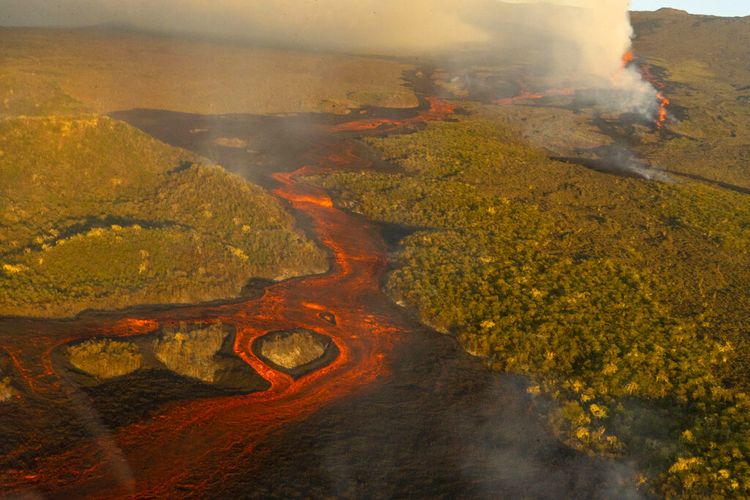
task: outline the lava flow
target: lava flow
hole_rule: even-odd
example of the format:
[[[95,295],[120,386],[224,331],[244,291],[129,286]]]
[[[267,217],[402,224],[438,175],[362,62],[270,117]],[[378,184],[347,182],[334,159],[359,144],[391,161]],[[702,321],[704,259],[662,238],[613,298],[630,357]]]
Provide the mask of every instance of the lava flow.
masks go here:
[[[432,97],[427,97],[426,100],[430,107],[415,117],[399,120],[384,118],[371,118],[346,122],[337,125],[332,128],[332,132],[348,132],[365,131],[379,129],[394,130],[407,125],[426,122],[440,119],[454,112],[454,106],[442,100]]]
[[[33,322],[3,336],[1,348],[8,352],[28,384],[27,391],[41,398],[68,395],[69,404],[85,406],[85,396],[76,388],[58,378],[51,360],[53,350],[71,341],[102,335],[111,337],[145,335],[178,321],[195,322],[217,320],[236,327],[235,353],[271,384],[266,391],[237,396],[228,396],[168,404],[153,418],[123,426],[109,435],[106,430],[68,450],[38,457],[33,465],[0,474],[0,491],[40,492],[57,496],[117,497],[122,496],[173,496],[204,492],[238,467],[259,461],[257,445],[291,422],[299,421],[334,400],[361,391],[388,374],[386,359],[401,334],[410,330],[408,321],[400,317],[380,290],[380,280],[386,268],[386,248],[377,231],[365,221],[337,209],[325,192],[300,180],[302,174],[320,173],[339,168],[367,167],[351,150],[327,152],[316,164],[290,173],[274,173],[278,186],[273,192],[307,217],[318,240],[331,251],[333,265],[328,274],[290,280],[270,286],[260,298],[229,304],[185,307],[172,310],[157,310],[134,317],[109,319],[102,315],[74,321],[54,322],[35,329]],[[271,331],[304,327],[331,337],[341,353],[332,363],[297,380],[263,363],[250,348],[255,339]],[[369,130],[386,126],[393,129],[446,117],[453,111],[452,105],[430,98],[428,109],[411,118],[398,120],[356,120],[333,127],[333,132]]]
[[[666,122],[667,118],[667,109],[670,104],[670,101],[663,93],[662,91],[657,92],[657,97],[659,100],[659,107],[656,125],[660,130]]]
[[[621,71],[631,65],[638,64],[638,70],[644,80],[652,84],[657,90],[657,96],[659,103],[659,107],[655,121],[657,128],[662,129],[668,118],[668,108],[670,101],[664,94],[665,85],[653,76],[649,65],[645,64],[639,64],[632,50],[628,50],[622,57],[622,62]],[[548,97],[557,96],[570,96],[576,94],[576,89],[572,88],[552,88],[541,91],[533,91],[523,90],[517,95],[493,100],[494,104],[505,106],[516,104],[523,101],[538,100]],[[616,79],[618,75],[613,75],[612,79]]]
[[[657,89],[657,98],[659,101],[659,108],[657,113],[656,122],[657,128],[662,129],[668,117],[667,110],[671,102],[664,94],[664,90],[666,86],[653,75],[650,65],[646,64],[638,64],[637,69],[644,81],[649,82],[653,87]],[[631,49],[622,56],[623,68],[627,67],[632,64],[636,64],[636,60],[635,55]]]

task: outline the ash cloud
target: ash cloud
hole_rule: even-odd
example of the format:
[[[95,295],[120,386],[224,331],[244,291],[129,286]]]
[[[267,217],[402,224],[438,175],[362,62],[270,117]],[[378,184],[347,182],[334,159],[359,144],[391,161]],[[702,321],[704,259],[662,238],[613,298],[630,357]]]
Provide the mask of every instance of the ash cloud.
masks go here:
[[[48,0],[6,0],[0,23],[7,25],[46,25],[73,26],[113,23],[162,32],[207,35],[299,47],[367,54],[438,57],[459,63],[467,51],[483,51],[492,59],[522,66],[526,72],[544,77],[551,85],[605,89],[601,101],[609,109],[653,114],[656,92],[635,70],[622,68],[622,57],[630,47],[632,30],[628,14],[629,0],[552,0],[543,3],[532,0],[304,0],[129,0],[70,0],[63,2]]]

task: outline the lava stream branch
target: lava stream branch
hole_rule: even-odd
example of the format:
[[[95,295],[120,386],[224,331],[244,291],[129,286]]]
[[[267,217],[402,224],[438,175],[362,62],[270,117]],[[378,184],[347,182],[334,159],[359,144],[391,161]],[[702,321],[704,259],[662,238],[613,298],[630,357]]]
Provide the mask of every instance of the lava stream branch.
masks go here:
[[[58,387],[51,352],[67,343],[96,336],[126,337],[150,334],[165,326],[185,322],[220,321],[235,328],[234,353],[271,384],[268,390],[244,395],[200,399],[167,404],[152,418],[120,427],[112,436],[119,447],[115,456],[123,457],[129,468],[125,476],[116,460],[107,460],[94,437],[64,452],[40,458],[32,470],[20,470],[0,478],[0,487],[7,489],[35,488],[59,496],[84,494],[91,497],[144,496],[175,496],[188,489],[201,490],[242,464],[251,463],[258,444],[287,425],[303,419],[334,400],[356,393],[388,375],[387,360],[401,333],[410,331],[409,323],[398,314],[380,290],[380,280],[387,267],[386,248],[378,233],[365,221],[336,208],[327,193],[300,180],[301,175],[322,173],[339,168],[356,168],[370,165],[348,148],[322,155],[316,164],[288,173],[281,172],[273,175],[279,186],[273,193],[309,219],[317,239],[331,250],[335,264],[328,274],[288,280],[268,287],[260,298],[222,305],[194,306],[152,312],[141,317],[90,319],[64,324],[39,337],[21,352],[8,351],[30,390],[38,390],[34,380],[43,378],[48,391]],[[340,352],[330,364],[296,379],[267,365],[252,350],[253,341],[271,331],[305,328],[329,336]],[[395,129],[445,118],[455,110],[451,104],[429,97],[429,107],[410,119],[397,120],[354,120],[331,128],[332,134],[368,131],[386,125]],[[39,362],[39,369],[26,370],[27,363]],[[322,312],[336,318],[333,323],[320,316]],[[76,335],[60,334],[76,328]]]

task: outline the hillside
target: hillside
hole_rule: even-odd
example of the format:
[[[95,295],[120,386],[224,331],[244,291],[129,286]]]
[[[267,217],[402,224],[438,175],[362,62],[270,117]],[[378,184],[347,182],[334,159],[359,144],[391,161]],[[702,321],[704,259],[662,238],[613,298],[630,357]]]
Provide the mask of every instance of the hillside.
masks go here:
[[[750,185],[750,68],[750,18],[725,18],[689,15],[680,11],[664,9],[656,12],[633,12],[633,22],[636,33],[635,48],[637,55],[653,66],[654,72],[665,85],[664,90],[672,102],[673,122],[669,128],[678,135],[664,144],[654,144],[642,147],[641,151],[653,161],[671,170],[700,176],[749,189]]]
[[[336,193],[339,204],[377,220],[421,229],[405,239],[386,287],[394,301],[417,311],[422,321],[445,333],[454,333],[466,349],[497,370],[528,374],[535,383],[531,390],[554,397],[560,406],[549,416],[560,437],[577,449],[631,457],[656,489],[663,493],[747,491],[750,419],[748,402],[750,345],[745,332],[749,304],[750,208],[744,195],[692,182],[673,184],[620,177],[546,159],[546,155],[479,111],[455,123],[435,124],[416,134],[368,141],[385,159],[399,163],[405,173],[335,173],[315,180]]]
[[[308,113],[348,113],[359,106],[414,107],[417,98],[403,81],[409,64],[395,60],[262,48],[206,40],[192,41],[123,31],[0,29],[0,316],[70,317],[88,309],[117,309],[140,304],[192,303],[238,297],[251,279],[279,280],[326,271],[335,258],[341,272],[310,280],[295,280],[263,296],[257,311],[237,306],[237,343],[226,327],[164,329],[145,347],[132,340],[96,339],[68,346],[66,366],[97,386],[107,378],[127,386],[121,376],[166,371],[213,383],[225,348],[259,348],[250,358],[290,375],[263,403],[217,405],[199,427],[179,427],[172,442],[183,443],[184,428],[221,450],[258,449],[241,440],[246,422],[283,402],[279,415],[310,415],[283,398],[331,396],[348,381],[381,380],[380,372],[335,372],[367,360],[386,368],[397,362],[367,344],[369,327],[378,343],[406,330],[397,311],[398,327],[373,328],[390,315],[386,298],[375,294],[381,284],[388,299],[477,358],[461,377],[481,379],[490,371],[512,374],[525,398],[520,418],[542,415],[568,453],[609,459],[648,496],[702,498],[750,497],[750,70],[750,18],[723,19],[664,9],[653,13],[634,12],[636,66],[670,101],[667,121],[607,107],[617,96],[586,82],[575,88],[556,88],[553,80],[480,53],[460,68],[436,57],[413,75],[419,89],[431,77],[437,98],[415,118],[407,111],[363,109],[347,118]],[[279,193],[311,217],[334,258],[312,241],[277,197],[199,156],[206,155],[251,179],[267,179],[279,166],[308,165],[293,181],[278,175]],[[452,378],[448,360],[419,357],[419,350],[395,351],[419,383],[384,376],[380,385],[399,389],[396,406],[418,391],[431,399],[438,391],[419,363]],[[276,322],[284,322],[271,349],[290,350],[289,333],[307,332],[307,355],[290,363],[246,338],[269,331]],[[299,380],[293,365],[315,366],[332,339],[341,342],[341,364]],[[0,358],[0,401],[17,397],[16,366]],[[513,404],[482,384],[455,389],[487,405]],[[381,275],[386,249],[368,221],[351,218],[352,213],[383,225],[390,244],[388,273]],[[463,451],[482,448],[459,433],[435,399],[440,424],[455,428]],[[339,457],[359,448],[360,435],[346,431]],[[476,421],[456,411],[471,426],[500,425],[485,416]],[[341,393],[341,412],[355,414],[347,394]],[[421,446],[423,428],[406,428]],[[186,415],[193,409],[170,407],[171,414]],[[424,462],[427,477],[434,478],[433,462]],[[484,437],[488,449],[500,447],[492,437]],[[308,321],[310,329],[284,324]],[[336,435],[314,432],[333,443]]]
[[[237,296],[251,278],[274,280],[324,271],[328,267],[326,254],[306,237],[280,203],[261,189],[215,166],[208,165],[190,153],[163,144],[131,126],[103,116],[79,113],[81,106],[53,86],[38,88],[24,86],[6,93],[18,99],[6,99],[5,116],[0,121],[0,315],[71,316],[85,309],[115,309],[138,304],[191,303]],[[26,116],[31,110],[40,116]]]
[[[0,28],[0,92],[4,75],[19,75],[23,80],[32,79],[35,85],[56,85],[65,93],[94,111],[101,113],[138,108],[146,108],[206,114],[243,113],[278,113],[316,111],[340,113],[365,105],[393,107],[412,107],[418,104],[413,92],[403,85],[402,74],[409,67],[401,63],[383,59],[253,47],[238,44],[206,41],[196,41],[124,31]]]
[[[471,79],[456,79],[450,71],[437,71],[438,85],[460,99],[465,113],[453,123],[435,123],[410,135],[364,139],[373,154],[400,167],[400,172],[348,172],[310,178],[334,193],[337,204],[378,221],[405,226],[412,234],[402,241],[385,288],[395,302],[416,312],[424,323],[458,338],[465,349],[498,371],[528,374],[532,381],[530,392],[556,400],[548,419],[562,440],[588,453],[623,457],[636,463],[647,491],[662,496],[716,497],[741,495],[750,492],[750,398],[750,340],[747,336],[750,280],[750,168],[750,77],[749,20],[691,16],[678,11],[664,10],[654,13],[634,13],[637,55],[645,72],[672,101],[668,123],[662,128],[587,107],[580,96],[552,95],[494,106],[478,89],[508,68],[474,68]]]

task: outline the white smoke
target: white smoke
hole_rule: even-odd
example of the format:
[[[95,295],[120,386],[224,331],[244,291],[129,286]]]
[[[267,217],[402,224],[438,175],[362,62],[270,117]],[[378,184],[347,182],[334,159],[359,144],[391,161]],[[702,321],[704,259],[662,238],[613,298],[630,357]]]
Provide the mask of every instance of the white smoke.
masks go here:
[[[652,116],[658,108],[655,89],[645,81],[634,66],[624,68],[623,56],[631,50],[633,33],[629,12],[629,0],[550,0],[546,1],[526,0],[492,0],[483,2],[482,16],[495,9],[502,12],[499,21],[491,25],[483,24],[494,37],[496,49],[501,56],[506,53],[517,54],[542,53],[530,59],[536,73],[546,75],[553,85],[588,89],[590,95],[601,105],[612,111],[635,112]]]
[[[409,56],[442,53],[480,47],[491,51],[506,60],[515,56],[538,73],[543,72],[552,79],[583,82],[591,87],[611,91],[607,100],[611,107],[622,110],[637,109],[645,111],[653,107],[656,92],[632,69],[622,71],[622,56],[630,48],[632,31],[628,13],[629,0],[550,0],[546,2],[531,0],[162,0],[68,0],[63,2],[48,0],[5,0],[3,24],[74,25],[104,23],[119,23],[162,32],[181,32],[261,41],[268,43],[368,54]],[[539,57],[525,59],[529,50]]]
[[[644,80],[634,67],[623,68],[623,56],[631,50],[633,33],[629,12],[629,0],[570,0],[567,4],[579,6],[578,15],[573,19],[567,18],[562,24],[563,36],[575,41],[579,51],[578,63],[582,74],[596,79],[593,84],[602,88],[612,88],[615,92],[614,97],[607,100],[607,104],[620,111],[638,111],[644,114],[655,112],[656,90]]]

